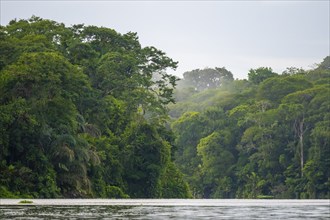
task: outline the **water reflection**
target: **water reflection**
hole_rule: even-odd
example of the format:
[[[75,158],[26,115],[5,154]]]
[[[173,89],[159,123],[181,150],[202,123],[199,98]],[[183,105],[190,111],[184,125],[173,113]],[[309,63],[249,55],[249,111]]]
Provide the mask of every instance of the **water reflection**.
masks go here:
[[[213,206],[203,206],[203,203],[199,206],[193,205],[176,206],[142,205],[135,206],[115,205],[117,206],[94,205],[80,206],[79,204],[67,206],[55,205],[23,205],[16,206],[0,205],[0,219],[330,219],[329,205],[326,203],[319,205],[307,205],[309,203],[297,205],[284,205],[279,202],[272,205],[245,205],[235,206],[231,205]]]

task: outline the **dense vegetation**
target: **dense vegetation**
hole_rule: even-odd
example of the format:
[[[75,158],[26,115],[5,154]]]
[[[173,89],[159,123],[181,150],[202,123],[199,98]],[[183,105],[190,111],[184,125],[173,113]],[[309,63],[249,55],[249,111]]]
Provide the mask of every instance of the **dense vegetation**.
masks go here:
[[[175,161],[189,183],[194,196],[200,198],[330,198],[330,93],[329,89],[330,81],[330,56],[312,70],[307,71],[295,68],[289,68],[280,75],[273,72],[271,68],[265,68],[251,69],[248,74],[248,80],[233,80],[232,74],[224,68],[197,70],[186,72],[183,80],[179,82],[175,95],[178,101],[176,105],[171,104],[172,128],[177,136],[175,142],[176,146]]]
[[[148,197],[182,198],[190,197],[188,185],[183,179],[181,173],[173,162],[171,155],[174,136],[164,123],[168,117],[166,105],[173,101],[172,93],[177,79],[165,73],[166,68],[176,68],[177,64],[161,51],[153,47],[142,48],[135,33],[120,34],[109,28],[79,25],[67,27],[60,23],[35,17],[27,20],[13,20],[6,26],[0,28],[0,183],[0,197],[33,197],[40,198],[63,197],[101,197],[105,198]],[[157,73],[157,80],[153,78]]]
[[[80,25],[69,27],[54,21],[33,17],[27,20],[13,20],[6,26],[0,26],[0,197],[25,197],[46,198],[69,197],[132,198],[258,198],[329,198],[330,190],[330,101],[329,97],[330,69],[330,56],[312,70],[289,68],[280,75],[267,68],[250,69],[247,80],[234,80],[232,73],[225,68],[210,68],[185,72],[182,81],[166,73],[167,68],[176,68],[178,64],[154,47],[141,47],[136,33],[120,34],[110,28]]]

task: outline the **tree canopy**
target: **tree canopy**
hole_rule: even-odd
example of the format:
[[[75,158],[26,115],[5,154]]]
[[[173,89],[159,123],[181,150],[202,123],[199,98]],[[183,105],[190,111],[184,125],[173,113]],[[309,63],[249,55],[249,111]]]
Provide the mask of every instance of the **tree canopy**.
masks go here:
[[[92,197],[115,198],[138,197],[180,197],[185,198],[190,196],[189,187],[176,167],[171,156],[173,135],[165,123],[168,117],[166,104],[173,102],[173,89],[177,80],[174,76],[165,73],[167,68],[176,68],[177,64],[163,52],[153,47],[141,47],[136,33],[121,34],[110,28],[80,25],[69,27],[57,22],[36,17],[25,20],[13,20],[6,26],[0,26],[0,127],[1,131],[0,142],[0,197],[17,197],[21,196],[43,198],[66,197]],[[162,76],[156,81],[152,81],[154,73]]]
[[[170,105],[170,114],[173,120],[171,125],[176,137],[175,142],[177,150],[174,158],[196,198],[330,198],[330,172],[329,131],[330,125],[329,116],[330,108],[329,89],[330,71],[328,67],[329,56],[313,70],[306,70],[295,68],[289,68],[281,74],[274,73],[271,68],[250,69],[248,80],[232,80],[212,89],[191,89],[178,87],[175,93],[178,103]],[[186,73],[195,76],[200,70]]]
[[[178,64],[156,47],[142,47],[136,33],[121,34],[110,28],[78,24],[68,27],[61,23],[33,16],[29,19],[13,20],[6,26],[0,26],[0,197],[65,198],[250,198],[330,198],[330,152],[329,147],[330,129],[330,83],[329,55],[312,70],[290,67],[281,74],[275,73],[269,66],[249,70],[248,79],[235,81],[232,73],[224,67],[198,69],[186,72],[181,80],[167,73],[168,68],[175,69]]]
[[[190,71],[183,73],[183,78],[179,83],[179,87],[187,87],[191,87],[195,90],[198,91],[202,91],[208,89],[212,89],[217,88],[224,84],[228,82],[233,81],[233,74],[224,67],[220,68],[218,67],[213,68],[198,69]]]

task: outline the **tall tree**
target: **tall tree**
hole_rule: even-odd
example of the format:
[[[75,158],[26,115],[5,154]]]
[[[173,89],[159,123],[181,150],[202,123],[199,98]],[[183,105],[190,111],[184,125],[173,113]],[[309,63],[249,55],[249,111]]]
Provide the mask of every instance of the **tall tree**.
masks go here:
[[[261,68],[254,69],[250,69],[248,75],[248,80],[255,84],[259,84],[260,83],[268,78],[270,78],[276,76],[277,74],[273,72],[272,68],[266,67],[259,67]]]

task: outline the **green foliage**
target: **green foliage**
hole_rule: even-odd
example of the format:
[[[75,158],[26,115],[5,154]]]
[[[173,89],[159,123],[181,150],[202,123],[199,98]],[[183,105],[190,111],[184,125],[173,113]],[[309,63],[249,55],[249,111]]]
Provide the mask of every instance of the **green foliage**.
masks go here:
[[[18,203],[23,204],[32,204],[33,202],[34,201],[26,200],[22,200]]]
[[[174,159],[176,163],[188,182],[195,198],[325,198],[329,198],[330,161],[329,156],[329,129],[330,125],[329,116],[329,81],[330,73],[327,67],[328,57],[317,68],[309,71],[295,68],[290,68],[280,76],[273,72],[271,68],[258,68],[249,72],[249,81],[243,80],[236,80],[220,88],[201,91],[195,91],[189,95],[186,89],[177,89],[178,102],[170,107],[170,113],[173,118],[172,129],[177,136],[175,141],[177,148]],[[181,95],[187,93],[187,98]]]
[[[259,67],[261,68],[254,69],[250,69],[250,70],[248,74],[248,80],[255,84],[258,84],[269,78],[276,76],[277,74],[273,72],[271,68],[265,67]]]
[[[106,189],[106,198],[129,198],[129,196],[123,192],[121,188],[114,186],[107,186]]]
[[[304,90],[312,87],[312,83],[308,81],[301,76],[292,76],[290,77],[275,77],[264,80],[260,85],[259,94],[260,98],[269,100],[273,102],[279,102],[282,98],[291,93],[298,91]]]
[[[208,89],[212,89],[217,88],[224,85],[229,82],[233,81],[233,76],[231,72],[229,71],[224,67],[220,68],[217,67],[213,69],[209,68],[206,68],[202,70],[198,69],[183,73],[183,80],[180,81],[178,86],[181,87],[185,88],[190,87],[197,91],[202,91]]]
[[[14,20],[0,30],[0,171],[0,197],[33,197],[37,198],[78,197],[126,198],[131,197],[162,197],[161,184],[166,185],[168,181],[179,185],[173,187],[172,197],[176,193],[181,197],[188,197],[189,188],[183,180],[179,180],[180,172],[172,166],[173,174],[167,174],[168,179],[162,178],[171,161],[170,135],[165,126],[167,118],[167,109],[166,104],[174,102],[173,91],[177,78],[164,72],[168,68],[176,68],[177,64],[163,52],[153,47],[141,47],[136,33],[129,33],[122,35],[111,29],[103,27],[76,25],[69,27],[54,21],[33,17],[27,20]],[[159,75],[159,80],[153,81],[154,73]]]
[[[148,198],[159,197],[160,192],[160,178],[170,158],[170,147],[168,143],[160,137],[156,130],[150,124],[142,123],[144,124],[134,125],[127,131],[126,140],[123,141],[127,143],[124,149],[125,158],[124,159],[125,172],[126,170],[125,176],[129,189],[129,194],[137,198],[146,197]]]
[[[0,186],[0,198],[19,198],[19,195],[14,194],[16,193],[11,192],[7,189],[8,188],[4,186]]]
[[[193,70],[184,74],[184,79],[178,82],[176,77],[166,73],[167,68],[175,69],[178,63],[167,57],[165,53],[153,47],[141,47],[136,33],[119,34],[115,30],[103,27],[76,25],[69,27],[54,21],[33,17],[27,20],[14,20],[0,29],[0,198],[54,198],[58,197],[147,198],[329,198],[330,177],[329,142],[330,107],[329,92],[329,56],[314,69],[307,71],[291,67],[280,76],[268,68],[250,69],[247,80],[233,80],[233,74],[224,68]],[[168,124],[170,115],[173,123]],[[179,89],[173,91],[177,83]]]
[[[204,138],[202,138],[197,146],[197,151],[201,158],[201,166],[200,166],[204,190],[203,191],[203,197],[209,198],[210,197],[216,197],[225,198],[227,197],[226,193],[231,192],[226,188],[231,187],[230,181],[231,182],[230,176],[232,172],[233,166],[235,163],[235,158],[234,156],[235,152],[230,152],[234,150],[229,148],[232,141],[232,137],[229,131],[222,130],[220,131],[214,132],[210,135]]]
[[[169,162],[167,166],[161,176],[160,193],[161,197],[164,198],[190,198],[192,197],[188,183],[186,181],[185,182],[182,174],[178,169],[173,162]]]
[[[325,57],[323,61],[318,65],[317,70],[329,70],[330,68],[330,56],[326,56],[328,57]]]

